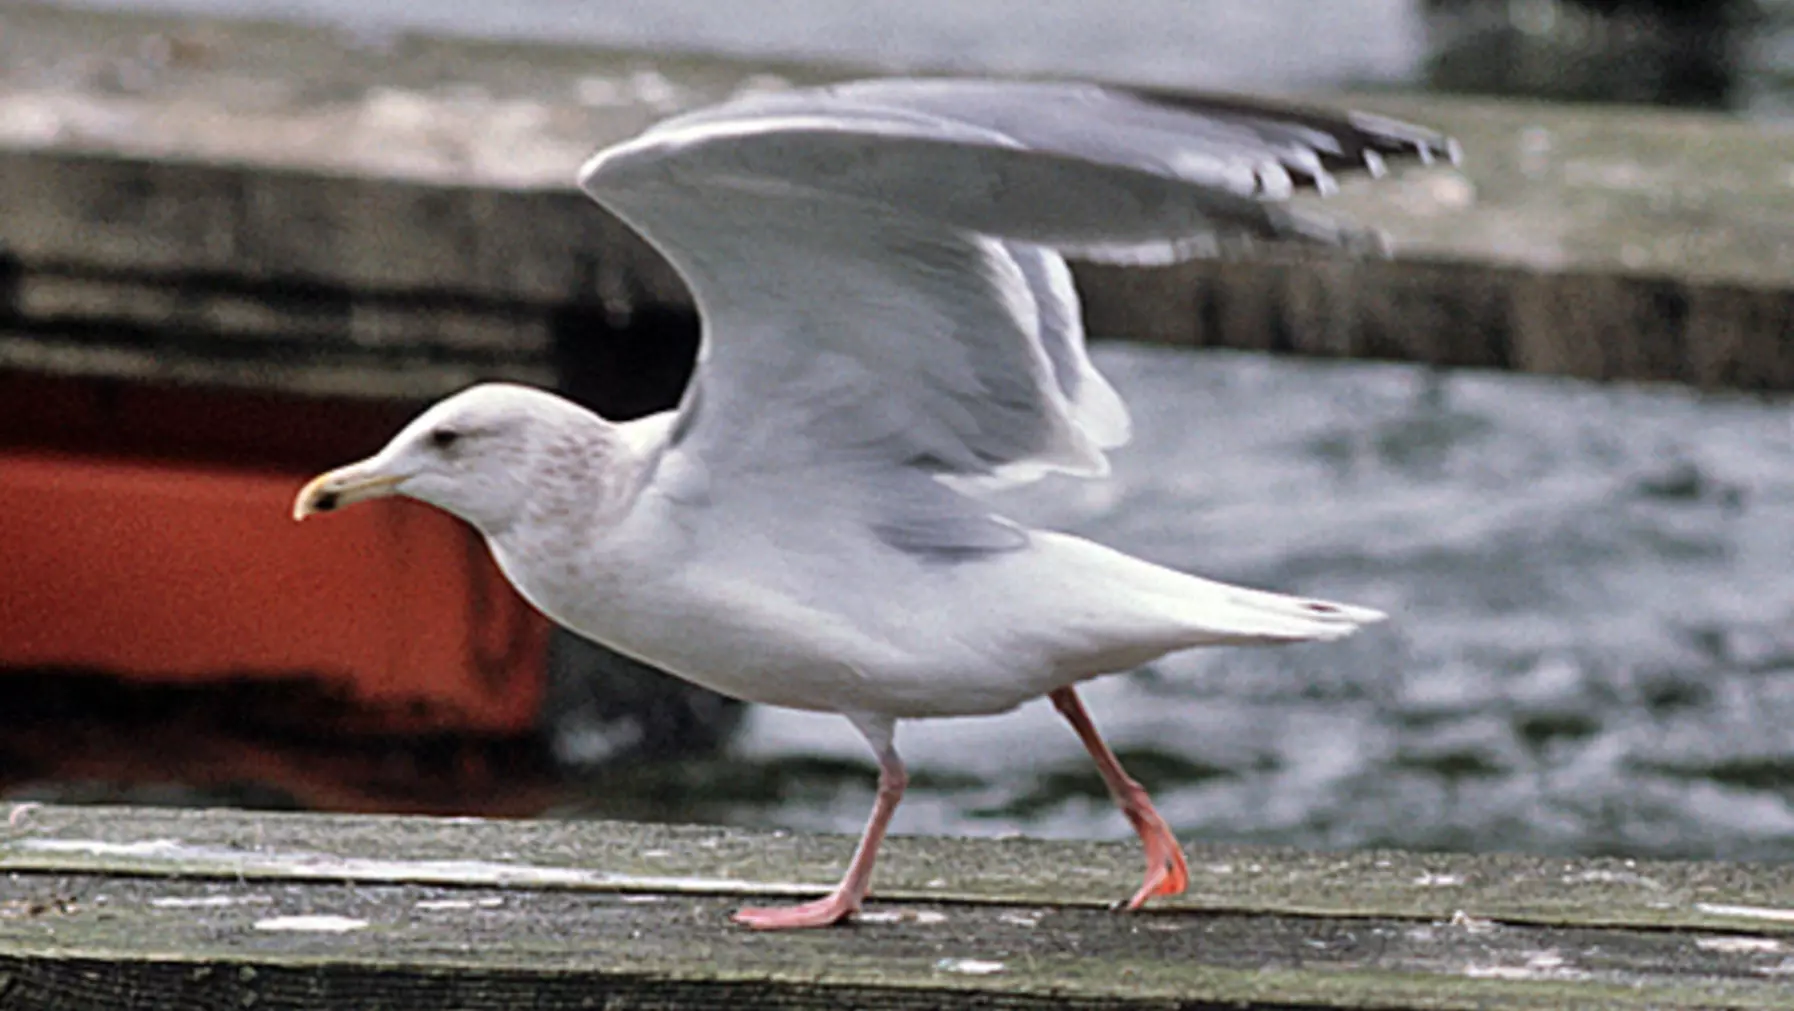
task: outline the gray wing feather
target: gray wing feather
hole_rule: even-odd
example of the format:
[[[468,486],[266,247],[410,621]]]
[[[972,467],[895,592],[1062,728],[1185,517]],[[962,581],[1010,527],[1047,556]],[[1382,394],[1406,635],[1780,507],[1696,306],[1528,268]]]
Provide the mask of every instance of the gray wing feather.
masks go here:
[[[1047,468],[1096,475],[1106,467],[1099,440],[1081,429],[1078,410],[1058,379],[1048,345],[1073,369],[1090,369],[1078,331],[1059,329],[1043,340],[1040,309],[1027,275],[1002,243],[905,220],[867,207],[765,197],[744,203],[718,198],[714,186],[656,216],[656,234],[694,238],[668,249],[668,256],[691,282],[707,326],[700,362],[672,435],[683,445],[710,436],[702,450],[712,473],[877,461],[935,475],[1027,477]],[[1048,302],[1060,314],[1073,308]]]
[[[1274,161],[1295,188],[1329,189],[1332,173],[1360,171],[1381,175],[1389,160],[1456,162],[1461,154],[1455,141],[1437,132],[1383,117],[1355,112],[1318,111],[1263,100],[1084,84],[941,79],[928,81],[885,79],[842,84],[830,89],[833,95],[927,112],[943,118],[986,126],[1031,148],[1058,150],[1174,173],[1181,153],[1206,147],[1214,157],[1254,161],[1275,177]]]
[[[1277,202],[1297,188],[1329,189],[1337,172],[1379,172],[1386,161],[1457,156],[1452,142],[1417,127],[1366,117],[1275,108],[1237,100],[1142,94],[1086,85],[914,80],[869,82],[751,97],[673,119],[595,156],[581,171],[581,186],[656,244],[690,284],[707,326],[694,387],[668,437],[686,472],[701,467],[712,487],[775,496],[793,468],[836,467],[853,479],[832,482],[830,508],[848,511],[898,548],[946,557],[1012,548],[1026,537],[937,478],[1021,480],[1049,470],[1102,473],[1105,449],[1127,439],[1127,411],[1087,358],[1075,291],[1061,253],[1125,262],[1170,260],[1209,250],[1237,237],[1356,243],[1366,234]]]
[[[1336,171],[1380,172],[1387,161],[1456,158],[1456,144],[1430,131],[1375,117],[1299,110],[1227,99],[1177,98],[1088,85],[949,80],[881,80],[753,97],[667,121],[638,140],[607,153],[606,172],[621,177],[631,161],[657,165],[672,155],[691,173],[712,173],[758,191],[876,199],[937,222],[1110,262],[1165,262],[1214,251],[1231,238],[1296,239],[1357,246],[1375,246],[1377,236],[1277,202],[1297,188],[1331,189]]]
[[[1090,160],[1065,151],[1032,150],[992,130],[900,109],[858,108],[835,101],[804,115],[761,109],[736,122],[675,120],[618,149],[588,175],[588,191],[630,185],[637,174],[676,158],[681,175],[734,186],[743,196],[877,202],[936,225],[1015,240],[1109,261],[1165,262],[1215,249],[1222,238],[1245,236],[1260,238],[1299,237],[1334,243],[1356,243],[1359,236],[1319,216],[1257,199],[1260,185],[1255,162],[1210,157],[1211,147],[1192,149],[1174,175],[1113,161]]]
[[[1063,258],[1053,251],[1018,243],[1006,244],[1027,283],[1039,314],[1038,337],[1053,370],[1054,379],[1070,404],[1076,424],[1101,448],[1112,448],[1128,442],[1132,426],[1124,402],[1088,357],[1080,307],[1072,275]]]

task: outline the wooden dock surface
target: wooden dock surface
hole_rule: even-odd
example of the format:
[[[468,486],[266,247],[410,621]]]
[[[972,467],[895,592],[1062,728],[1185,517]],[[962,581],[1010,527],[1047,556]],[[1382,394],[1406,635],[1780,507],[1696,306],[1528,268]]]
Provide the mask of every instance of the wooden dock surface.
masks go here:
[[[1110,913],[1106,904],[1136,885],[1138,854],[1132,845],[977,839],[892,838],[868,912],[853,927],[763,935],[730,924],[733,906],[820,892],[838,873],[852,840],[703,828],[584,822],[513,822],[32,806],[0,830],[0,1006],[11,1008],[658,1008],[1389,1008],[1786,1008],[1794,988],[1794,867],[1377,852],[1335,854],[1191,846],[1191,892],[1141,915]]]
[[[423,400],[482,376],[552,382],[556,342],[593,340],[659,312],[690,312],[678,280],[638,239],[572,189],[574,169],[589,153],[675,111],[753,88],[812,83],[866,71],[399,35],[372,45],[329,30],[8,5],[0,14],[0,302],[0,368]],[[1410,118],[1454,133],[1468,152],[1463,172],[1413,172],[1382,186],[1349,186],[1334,204],[1389,231],[1399,256],[1388,262],[1310,254],[1188,264],[1155,271],[1081,270],[1092,333],[1143,340],[1760,389],[1794,389],[1794,167],[1789,129],[1712,115],[1377,94],[1321,99]]]

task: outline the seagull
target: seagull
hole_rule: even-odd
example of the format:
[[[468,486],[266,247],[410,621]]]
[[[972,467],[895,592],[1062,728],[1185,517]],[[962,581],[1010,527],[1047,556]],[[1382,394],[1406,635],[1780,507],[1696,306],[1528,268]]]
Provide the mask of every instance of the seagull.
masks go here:
[[[1168,569],[1065,533],[1025,527],[997,513],[986,494],[1055,473],[1100,477],[1130,430],[1125,405],[1089,359],[1067,256],[1106,263],[1161,264],[1276,239],[1362,247],[1372,236],[1283,201],[1298,190],[1332,192],[1337,173],[1382,174],[1387,161],[1456,160],[1456,144],[1435,132],[1378,117],[1075,83],[932,79],[884,79],[741,96],[663,122],[590,158],[577,175],[582,190],[641,234],[685,279],[704,322],[697,367],[677,409],[619,424],[545,391],[504,383],[478,384],[429,407],[372,457],[316,476],[296,496],[295,520],[388,495],[424,501],[473,525],[518,593],[556,622],[607,647],[739,700],[843,715],[868,742],[879,766],[875,806],[842,880],[824,898],[794,906],[738,910],[735,921],[757,929],[821,927],[852,917],[867,896],[878,850],[908,780],[894,741],[898,720],[1000,714],[1044,694],[1071,725],[1145,849],[1147,872],[1126,908],[1186,890],[1187,865],[1174,833],[1102,739],[1076,692],[1078,684],[1190,648],[1335,640],[1386,617],[1374,609],[1243,588]]]

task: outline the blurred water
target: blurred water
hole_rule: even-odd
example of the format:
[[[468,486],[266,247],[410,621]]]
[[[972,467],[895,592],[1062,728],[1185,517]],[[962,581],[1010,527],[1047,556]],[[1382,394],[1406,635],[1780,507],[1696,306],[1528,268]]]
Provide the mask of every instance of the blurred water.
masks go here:
[[[1179,831],[1193,837],[1330,847],[1367,846],[1780,858],[1794,854],[1794,428],[1786,402],[1401,366],[1298,361],[1109,344],[1096,357],[1136,410],[1137,440],[1117,455],[1114,481],[1042,485],[1017,510],[1167,564],[1231,581],[1376,605],[1392,614],[1390,623],[1341,644],[1186,653],[1085,689],[1097,722]],[[920,775],[898,818],[898,831],[1126,836],[1078,742],[1047,704],[1037,703],[1001,718],[903,724],[898,746]],[[856,832],[870,804],[873,769],[863,743],[839,717],[755,709],[729,761],[645,786],[625,773],[596,784],[584,810]],[[631,807],[628,795],[648,792],[667,804]]]

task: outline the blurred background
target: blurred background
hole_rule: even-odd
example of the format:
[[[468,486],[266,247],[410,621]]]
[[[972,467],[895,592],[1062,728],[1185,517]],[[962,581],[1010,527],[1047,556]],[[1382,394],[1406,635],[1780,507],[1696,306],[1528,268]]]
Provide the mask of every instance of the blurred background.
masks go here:
[[[871,802],[875,767],[844,720],[728,704],[557,633],[513,598],[465,530],[427,511],[394,504],[293,528],[286,505],[306,473],[368,453],[434,394],[488,374],[550,384],[615,416],[642,415],[676,399],[696,338],[690,318],[606,262],[558,265],[590,299],[503,305],[480,292],[412,289],[383,235],[367,240],[374,295],[340,291],[304,272],[234,268],[231,250],[268,245],[244,229],[286,219],[267,189],[243,189],[225,253],[185,260],[190,220],[237,177],[206,174],[206,135],[256,145],[249,118],[193,121],[202,90],[230,81],[229,110],[322,110],[352,94],[382,115],[357,127],[426,146],[440,108],[503,142],[480,158],[394,170],[449,182],[417,220],[467,200],[499,239],[465,238],[494,270],[535,270],[535,253],[505,245],[506,198],[455,189],[546,157],[504,141],[559,113],[520,104],[558,79],[586,109],[625,105],[644,122],[680,103],[679,79],[714,57],[765,65],[775,82],[856,69],[1082,76],[1171,87],[1397,99],[1408,116],[1440,96],[1587,103],[1702,110],[1722,138],[1785,136],[1794,113],[1794,3],[1771,0],[1029,0],[921,0],[901,5],[801,0],[558,0],[514,2],[339,0],[97,0],[79,5],[0,4],[0,210],[38,207],[53,179],[82,189],[75,218],[15,210],[1,234],[0,284],[10,297],[0,350],[0,798],[697,821],[857,833]],[[1295,845],[1781,859],[1794,853],[1794,441],[1782,375],[1733,374],[1722,390],[1111,342],[1095,355],[1135,411],[1136,435],[1107,483],[1049,481],[1006,502],[1015,514],[1213,578],[1378,606],[1393,620],[1340,645],[1184,654],[1086,690],[1097,723],[1182,837]],[[898,742],[915,775],[896,832],[1126,837],[1078,740],[1039,703],[1001,718],[904,724]],[[1739,341],[1794,347],[1794,272],[1752,280],[1772,297]],[[355,223],[319,204],[282,255],[297,263]],[[640,53],[619,86],[569,71],[584,47]],[[496,99],[454,55],[477,52],[483,68],[506,67]],[[114,145],[155,150],[150,167],[126,172],[108,161]],[[215,27],[237,17],[291,23],[302,36]],[[1757,236],[1771,248],[1794,249],[1792,216]],[[1794,157],[1768,160],[1770,185],[1794,189]],[[1666,182],[1643,180],[1640,201],[1674,200]],[[1709,136],[1662,109],[1688,146]],[[419,34],[464,37],[478,49],[420,43]],[[93,264],[72,262],[78,234],[92,237]],[[330,182],[345,207],[376,197]],[[300,84],[256,91],[257,70]],[[443,102],[405,104],[421,80]],[[430,351],[407,344],[412,326],[429,329]],[[598,218],[569,195],[569,221]],[[329,154],[322,125],[306,158]]]
[[[664,52],[715,53],[777,59],[822,60],[893,71],[947,70],[1015,75],[1063,75],[1194,88],[1273,91],[1375,86],[1731,108],[1773,115],[1793,112],[1794,10],[1786,0],[1262,0],[1120,0],[1100,12],[1077,0],[924,0],[902,5],[822,0],[743,0],[723,16],[705,0],[544,0],[500,5],[464,0],[412,4],[375,0],[85,0],[84,7],[287,18],[338,26],[372,47],[412,30],[490,38],[566,42]]]

